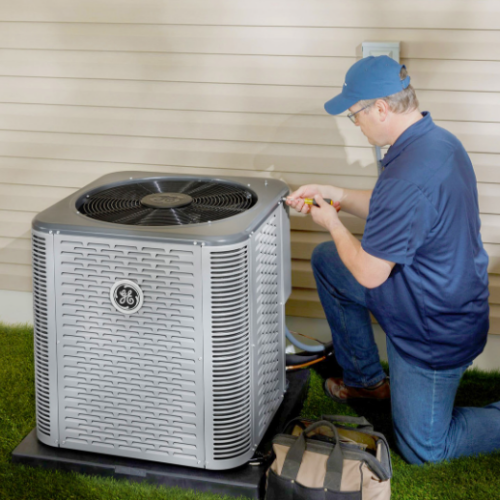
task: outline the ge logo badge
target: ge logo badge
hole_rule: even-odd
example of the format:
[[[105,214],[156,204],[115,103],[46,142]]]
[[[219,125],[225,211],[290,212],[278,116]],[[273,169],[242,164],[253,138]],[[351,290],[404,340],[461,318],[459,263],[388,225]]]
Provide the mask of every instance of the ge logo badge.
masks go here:
[[[110,298],[113,305],[119,312],[129,315],[138,311],[143,306],[143,292],[137,284],[129,280],[122,280],[115,282],[110,291]]]

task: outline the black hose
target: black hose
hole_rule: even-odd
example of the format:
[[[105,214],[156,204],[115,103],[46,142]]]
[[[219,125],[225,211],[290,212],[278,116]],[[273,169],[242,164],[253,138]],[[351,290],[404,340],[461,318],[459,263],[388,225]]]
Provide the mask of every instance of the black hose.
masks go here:
[[[325,345],[325,349],[324,351],[313,354],[305,352],[302,352],[294,354],[286,354],[286,366],[290,366],[299,365],[313,361],[328,355],[332,352],[333,348],[333,344],[331,342]]]
[[[286,366],[291,366],[305,363],[316,360],[317,359],[325,355],[323,354],[325,353],[319,353],[315,355],[303,356],[295,354],[287,354],[286,357]]]

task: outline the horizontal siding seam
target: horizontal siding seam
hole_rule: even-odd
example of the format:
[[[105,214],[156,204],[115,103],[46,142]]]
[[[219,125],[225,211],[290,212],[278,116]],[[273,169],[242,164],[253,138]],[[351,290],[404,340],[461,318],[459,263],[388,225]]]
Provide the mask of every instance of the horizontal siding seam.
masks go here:
[[[65,52],[88,53],[149,54],[187,55],[204,56],[254,57],[289,58],[326,59],[352,59],[356,60],[357,56],[344,55],[296,54],[278,53],[264,53],[258,52],[254,53],[226,52],[207,52],[185,51],[175,51],[131,50],[105,49],[107,50],[89,49],[79,49],[75,48],[69,49],[29,47],[10,47],[0,46],[0,50],[17,51],[48,52]],[[423,61],[442,61],[465,62],[500,62],[500,59],[481,59],[438,57],[413,57],[401,57],[401,61],[410,61],[414,60]]]
[[[147,79],[125,78],[114,78],[59,76],[29,75],[0,74],[0,78],[36,78],[68,80],[97,81],[139,82],[152,83],[194,84],[227,85],[243,86],[272,87],[299,88],[306,88],[337,89],[341,87],[334,85],[314,85],[292,84],[275,83],[231,82],[201,81],[187,80],[167,80],[157,79],[151,80]],[[426,88],[414,87],[416,91],[443,92],[482,93],[483,94],[499,94],[499,90],[482,90],[460,89]]]
[[[332,55],[310,54],[264,53],[260,52],[253,53],[225,52],[207,52],[185,51],[172,51],[134,50],[126,49],[128,50],[107,49],[103,50],[93,49],[77,49],[26,47],[10,47],[0,46],[1,50],[10,51],[55,52],[72,52],[79,53],[126,54],[183,55],[206,56],[250,57],[290,58],[325,59],[351,59],[355,61],[359,58],[355,55]],[[418,61],[440,61],[463,62],[500,62],[500,59],[481,59],[438,57],[405,57],[401,56],[400,60],[407,63],[413,60]]]
[[[4,78],[62,80],[91,81],[130,82],[134,82],[155,83],[160,84],[165,83],[172,84],[213,85],[242,87],[246,86],[269,87],[299,88],[306,89],[325,88],[333,90],[342,89],[337,85],[317,85],[261,83],[243,82],[224,82],[202,81],[166,80],[133,79],[121,78],[104,78],[90,77],[34,75],[22,75],[0,74],[0,79]],[[500,91],[496,90],[445,89],[439,88],[423,88],[414,86],[414,90],[422,92],[452,93],[483,94],[500,94]]]
[[[52,106],[62,108],[111,109],[111,110],[120,109],[126,109],[146,111],[162,111],[177,112],[213,114],[228,114],[255,115],[291,117],[295,117],[328,118],[327,113],[311,113],[291,112],[287,113],[283,112],[276,112],[256,111],[238,110],[182,108],[141,107],[137,106],[100,105],[90,104],[59,103],[49,102],[27,102],[5,101],[0,101],[0,105],[39,106]],[[484,120],[466,120],[452,119],[434,118],[434,123],[457,123],[500,124],[500,118],[498,121]],[[23,129],[0,129],[0,130],[27,131]],[[347,115],[341,114],[336,116],[347,119]],[[49,132],[36,130],[33,132]],[[65,134],[71,132],[61,132]],[[500,92],[497,92],[499,96],[500,98]],[[105,136],[110,134],[101,134]]]
[[[143,22],[113,22],[105,21],[101,22],[91,21],[64,21],[24,20],[0,20],[0,24],[41,24],[72,25],[93,25],[100,26],[104,25],[115,26],[168,26],[230,28],[287,29],[339,29],[350,30],[355,29],[364,30],[395,30],[428,31],[488,32],[499,32],[500,30],[493,28],[482,28],[434,27],[386,26],[376,25],[374,26],[349,24],[337,25],[313,25],[277,24],[249,24],[227,23],[220,24],[208,23],[165,23]]]

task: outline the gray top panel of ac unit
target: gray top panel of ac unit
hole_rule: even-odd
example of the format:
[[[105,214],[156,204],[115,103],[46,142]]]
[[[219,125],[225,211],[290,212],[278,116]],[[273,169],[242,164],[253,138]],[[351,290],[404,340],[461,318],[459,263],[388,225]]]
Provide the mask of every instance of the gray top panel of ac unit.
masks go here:
[[[33,229],[44,232],[59,231],[70,234],[87,234],[129,238],[141,238],[157,240],[172,239],[192,244],[196,242],[211,245],[219,245],[235,243],[245,240],[269,215],[289,192],[289,188],[284,182],[274,179],[249,177],[203,176],[164,174],[153,172],[127,171],[109,174],[100,178],[38,214],[33,220],[32,225]],[[257,198],[257,203],[245,212],[219,221],[177,226],[131,226],[101,221],[85,216],[77,211],[77,202],[84,196],[103,189],[148,180],[152,181],[161,179],[203,181],[231,183],[244,186],[254,192]]]

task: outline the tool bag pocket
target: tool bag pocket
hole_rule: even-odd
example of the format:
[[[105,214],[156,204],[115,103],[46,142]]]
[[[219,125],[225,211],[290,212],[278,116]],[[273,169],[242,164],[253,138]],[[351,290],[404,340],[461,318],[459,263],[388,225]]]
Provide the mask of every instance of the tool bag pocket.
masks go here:
[[[300,435],[280,434],[273,439],[273,450],[276,457],[268,471],[266,491],[266,500],[390,500],[390,478],[392,473],[388,445],[383,435],[374,432],[367,420],[344,417],[327,416],[322,420],[314,423],[302,421]],[[343,423],[360,425],[358,429],[344,426],[337,427],[331,422],[339,420]]]

